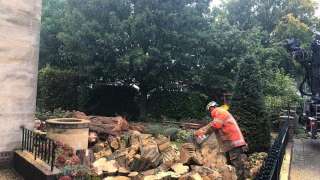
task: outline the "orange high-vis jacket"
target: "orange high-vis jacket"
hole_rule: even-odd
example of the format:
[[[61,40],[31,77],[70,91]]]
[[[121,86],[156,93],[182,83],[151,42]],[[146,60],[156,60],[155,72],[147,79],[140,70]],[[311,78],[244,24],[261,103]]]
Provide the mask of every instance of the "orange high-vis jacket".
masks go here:
[[[215,131],[218,141],[223,145],[223,149],[226,153],[227,152],[236,147],[246,146],[247,144],[245,141],[241,131],[236,121],[232,115],[226,110],[224,108],[218,107],[211,111],[211,118],[214,120],[211,122],[211,126],[215,129]]]

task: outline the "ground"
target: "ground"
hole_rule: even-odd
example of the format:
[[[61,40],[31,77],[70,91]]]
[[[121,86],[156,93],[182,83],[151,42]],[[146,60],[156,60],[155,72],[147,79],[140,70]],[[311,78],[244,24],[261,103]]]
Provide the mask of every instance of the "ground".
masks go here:
[[[0,180],[23,180],[23,178],[16,173],[13,169],[7,168],[0,168]]]
[[[290,180],[318,180],[320,176],[320,140],[318,139],[314,140],[310,139],[294,139],[292,155],[292,160],[290,172]]]

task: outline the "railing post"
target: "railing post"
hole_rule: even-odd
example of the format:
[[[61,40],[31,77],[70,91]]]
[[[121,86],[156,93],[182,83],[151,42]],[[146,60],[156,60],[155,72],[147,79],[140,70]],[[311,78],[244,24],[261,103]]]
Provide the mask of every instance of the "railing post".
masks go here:
[[[23,152],[24,148],[24,140],[25,134],[24,136],[25,130],[23,126],[22,128],[22,142],[21,147],[22,145],[21,149]]]
[[[38,150],[37,146],[38,142],[38,139],[36,134],[34,132],[34,137],[33,138],[35,142],[33,144],[34,154],[34,158],[36,161]]]
[[[50,162],[50,158],[52,157],[51,148],[52,148],[51,143],[52,143],[50,138],[49,140],[48,138],[49,143],[48,144],[49,148],[48,146],[48,155],[47,159],[48,157],[47,161],[48,165]]]
[[[47,147],[48,143],[47,145],[48,139],[45,139],[44,142],[44,161],[47,162],[47,156],[48,158],[47,154],[47,150],[48,146]]]
[[[54,142],[52,140],[52,147],[53,145],[52,149],[52,153],[51,166],[51,171],[53,171],[54,167],[55,158],[55,154],[56,146]]]

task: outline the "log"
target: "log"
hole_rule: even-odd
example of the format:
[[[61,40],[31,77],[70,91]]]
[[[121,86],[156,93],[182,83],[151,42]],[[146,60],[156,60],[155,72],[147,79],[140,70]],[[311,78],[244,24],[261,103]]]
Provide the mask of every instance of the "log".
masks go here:
[[[128,176],[130,173],[131,172],[127,169],[123,167],[119,167],[118,171],[118,175],[123,176]]]
[[[112,161],[107,161],[107,162],[103,168],[103,172],[104,171],[106,175],[110,176],[114,175],[118,172],[119,168],[119,167],[118,163],[114,160],[110,160]]]
[[[119,116],[115,117],[111,117],[95,116],[89,116],[89,118],[91,122],[89,127],[90,129],[90,131],[92,131],[96,132],[100,134],[107,134],[111,135],[118,136],[124,132],[124,131],[128,131],[129,127],[129,125],[127,121],[123,118]]]
[[[100,175],[104,173],[106,173],[108,175],[115,175],[118,170],[119,167],[116,161],[115,160],[107,161],[107,159],[106,158],[102,158],[98,160],[93,163],[93,167],[97,169],[97,174]]]
[[[160,137],[155,140],[158,146],[160,152],[163,152],[170,147],[171,144],[169,139],[165,137]]]
[[[180,158],[178,156],[178,151],[173,148],[174,147],[169,147],[169,148],[165,150],[165,151],[161,153],[163,158],[163,162],[166,166],[171,167],[175,162],[179,161]]]
[[[192,173],[188,173],[180,177],[179,180],[203,180],[199,173],[190,172]]]
[[[208,180],[215,179],[222,179],[222,175],[221,174],[218,170],[219,169],[212,169],[207,167],[201,166],[191,166],[192,172],[196,172],[200,174],[203,179],[210,179]]]
[[[224,154],[225,153],[220,150],[220,146],[218,142],[214,133],[208,137],[206,141],[201,144],[201,150],[200,150],[203,157],[205,157],[203,161],[204,165],[204,166],[212,168],[219,167],[223,166],[227,164],[227,161]]]
[[[145,132],[145,126],[141,123],[130,123],[129,128],[129,130],[137,131],[141,133]]]
[[[157,143],[151,138],[148,137],[150,136],[146,136],[146,138],[143,138],[142,136],[141,142],[142,140],[142,144],[140,147],[140,151],[142,159],[146,165],[145,169],[150,168],[156,168],[162,161],[162,156],[159,151],[158,148]]]
[[[137,177],[139,174],[138,172],[134,171],[135,172],[130,172],[128,175],[128,177],[133,178]]]
[[[173,171],[179,175],[185,174],[189,172],[189,167],[187,166],[185,166],[181,163],[177,163],[173,165],[172,164],[171,168]]]
[[[103,179],[104,180],[130,180],[130,178],[125,176],[110,176]]]
[[[154,175],[145,176],[144,179],[145,180],[168,180],[177,179],[181,176],[179,174],[178,176],[175,172],[169,171],[161,171]]]
[[[93,154],[96,160],[101,158],[110,156],[112,153],[112,151],[108,144],[109,143],[98,143],[93,147],[92,151],[93,149]]]
[[[130,168],[130,170],[134,171],[138,171],[138,172],[142,170],[140,169],[143,169],[142,165],[143,161],[141,160],[141,156],[140,154],[136,154],[131,162],[129,166]]]
[[[236,173],[236,171],[234,167],[229,165],[224,165],[226,166],[219,167],[220,172],[222,175],[223,179],[233,180],[237,180],[238,179]]]
[[[118,137],[109,136],[108,141],[110,145],[110,147],[111,147],[113,151],[115,151],[119,149],[120,149],[120,138]]]

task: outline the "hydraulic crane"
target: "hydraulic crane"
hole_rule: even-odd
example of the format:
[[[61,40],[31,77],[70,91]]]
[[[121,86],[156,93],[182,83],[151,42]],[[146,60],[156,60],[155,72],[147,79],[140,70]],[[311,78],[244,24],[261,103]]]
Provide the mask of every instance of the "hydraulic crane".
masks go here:
[[[294,59],[298,61],[305,70],[305,72],[303,80],[299,87],[299,90],[302,96],[310,97],[304,102],[303,112],[301,116],[302,120],[305,124],[306,128],[306,131],[310,134],[313,139],[317,138],[317,133],[320,126],[320,32],[314,32],[315,36],[311,44],[311,57],[302,47],[301,49],[299,40],[295,39],[288,39],[285,46],[288,51],[292,54]]]

